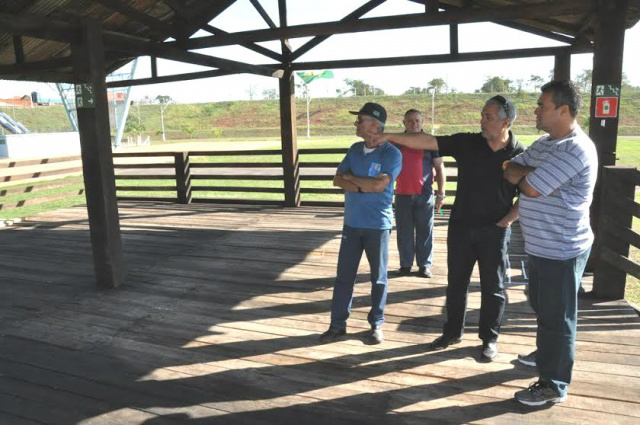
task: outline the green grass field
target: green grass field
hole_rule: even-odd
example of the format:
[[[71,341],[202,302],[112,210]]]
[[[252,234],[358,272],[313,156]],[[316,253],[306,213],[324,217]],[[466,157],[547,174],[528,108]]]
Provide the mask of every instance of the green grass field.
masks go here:
[[[272,137],[262,141],[246,139],[230,138],[228,139],[214,139],[210,141],[174,140],[160,146],[164,150],[187,150],[184,145],[188,143],[188,149],[209,150],[280,149],[280,140]],[[41,212],[85,203],[84,196],[72,196],[59,201],[7,210],[0,210],[0,220],[33,216]],[[618,141],[617,165],[640,166],[640,137],[621,137]],[[315,137],[309,140],[299,136],[298,148],[347,148],[358,139],[354,136],[342,136],[340,137]],[[268,187],[273,188],[282,188],[284,183],[277,181],[209,180],[196,180],[194,184],[204,186]],[[266,155],[264,156],[218,156],[194,158],[198,162],[276,162],[281,159],[276,155]],[[198,197],[215,197],[253,199],[270,199],[283,200],[283,194],[249,194],[241,192],[196,192]],[[632,277],[628,277],[626,298],[640,306],[640,281]],[[42,192],[8,196],[2,198],[5,204],[38,197],[53,195],[60,191],[49,190]],[[174,181],[128,180],[118,184],[132,186],[174,186]],[[303,155],[301,161],[340,161],[342,154],[324,154],[322,155]],[[174,191],[158,192],[132,192],[118,192],[123,196],[175,197]],[[343,200],[342,195],[302,194],[302,200]],[[302,181],[302,187],[331,187],[331,182]],[[520,142],[528,146],[539,136],[525,135],[519,137]],[[640,263],[640,250],[632,248],[631,258]],[[633,229],[640,234],[640,220],[634,218]],[[448,183],[448,189],[456,188],[454,183]],[[636,201],[640,203],[640,195],[636,195]],[[23,185],[14,187],[24,187],[28,185]],[[64,188],[65,192],[71,188]]]

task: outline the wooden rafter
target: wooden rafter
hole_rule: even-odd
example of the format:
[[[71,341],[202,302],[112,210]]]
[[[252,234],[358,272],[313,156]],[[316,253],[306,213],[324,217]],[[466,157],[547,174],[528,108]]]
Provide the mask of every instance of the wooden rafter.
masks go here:
[[[22,37],[18,35],[14,35],[13,38],[14,51],[15,55],[16,64],[20,64],[24,63],[25,60],[24,49],[22,41]]]
[[[144,85],[185,81],[198,79],[215,77],[238,74],[238,72],[218,70],[211,70],[209,71],[203,71],[177,74],[166,76],[158,76],[154,77],[129,80],[125,80],[109,82],[107,84],[107,88],[137,86]]]
[[[162,43],[147,41],[117,33],[104,32],[103,36],[106,48],[110,50],[132,53],[138,56],[144,56],[148,55],[171,60],[199,65],[219,68],[224,70],[244,72],[259,75],[274,77],[281,77],[282,71],[271,67],[257,65],[253,65],[206,55],[188,51]]]
[[[253,43],[241,43],[240,45],[255,52],[263,55],[280,62],[282,61],[282,55],[269,49]],[[215,35],[225,35],[230,33],[218,28],[211,25],[207,25],[201,29],[203,29]]]
[[[236,2],[236,0],[216,0],[215,2],[207,0],[202,0],[195,3],[187,9],[179,35],[180,40],[186,40],[210,22]]]
[[[187,12],[187,11],[184,4],[183,4],[182,0],[164,0],[165,3],[173,10],[175,14],[181,17],[182,17],[186,16]]]
[[[367,13],[386,1],[387,0],[370,0],[369,2],[363,5],[339,21],[343,23],[347,23],[355,21]],[[317,36],[295,50],[291,56],[291,60],[294,61],[330,37],[330,35],[325,35],[321,36]]]
[[[292,61],[291,56],[292,48],[289,42],[289,39],[285,37],[280,39],[281,41],[281,47],[283,55],[283,59],[282,63],[286,66]],[[281,28],[288,28],[287,10],[286,5],[286,0],[278,0],[278,5],[280,24]]]
[[[295,71],[299,70],[352,68],[380,66],[427,64],[454,62],[461,62],[485,60],[510,59],[539,57],[563,55],[593,52],[593,48],[589,46],[576,47],[563,46],[559,47],[551,47],[482,52],[451,54],[429,55],[410,57],[397,57],[334,61],[301,62],[292,64],[291,69]],[[138,79],[123,81],[116,81],[108,83],[108,87],[119,87],[161,83],[212,77],[235,74],[237,72],[213,70],[208,71],[178,74],[153,78]]]
[[[266,11],[259,2],[258,0],[250,0],[251,3],[267,24],[270,28],[277,28],[277,26],[274,22],[270,17]]]
[[[588,1],[567,0],[557,3],[533,4],[487,8],[461,9],[450,10],[429,14],[413,14],[361,19],[347,24],[340,22],[334,22],[298,25],[284,28],[238,32],[222,37],[203,37],[188,40],[183,46],[189,49],[195,49],[230,45],[249,41],[254,42],[322,35],[329,35],[381,30],[434,26],[455,23],[471,23],[491,21],[512,21],[525,16],[529,19],[540,18],[557,15],[583,13],[590,13],[596,9],[595,4]]]
[[[307,70],[353,68],[404,65],[431,64],[487,60],[510,59],[550,56],[565,54],[592,53],[594,49],[590,46],[562,46],[560,47],[549,47],[480,52],[449,54],[427,55],[408,57],[395,57],[360,59],[329,61],[299,62],[292,65],[293,70]]]
[[[2,32],[11,34],[61,42],[70,43],[78,40],[80,36],[79,27],[68,23],[53,20],[45,17],[34,15],[23,15],[19,16],[0,13],[0,28]]]

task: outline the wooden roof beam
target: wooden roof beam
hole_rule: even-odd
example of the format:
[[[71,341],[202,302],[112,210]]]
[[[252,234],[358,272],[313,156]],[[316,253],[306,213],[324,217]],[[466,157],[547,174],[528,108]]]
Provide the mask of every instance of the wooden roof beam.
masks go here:
[[[164,0],[164,1],[174,12],[177,16],[184,17],[186,16],[187,12],[186,8],[183,2],[182,1],[184,0]]]
[[[370,0],[369,2],[363,5],[339,21],[340,22],[347,23],[355,21],[367,13],[386,1],[387,0]],[[324,35],[322,36],[317,36],[307,42],[294,51],[291,56],[291,61],[294,61],[330,37],[330,35]]]
[[[461,9],[449,10],[431,14],[424,13],[360,19],[354,22],[335,22],[299,25],[284,28],[238,32],[225,36],[203,37],[186,41],[183,46],[189,49],[194,49],[223,46],[237,44],[241,42],[254,42],[322,35],[342,34],[369,31],[443,25],[455,23],[472,23],[492,21],[501,22],[525,18],[532,19],[566,14],[587,13],[596,10],[597,5],[591,0],[567,0],[556,3],[532,4],[486,8]]]
[[[145,85],[164,83],[186,81],[191,80],[238,74],[239,72],[219,70],[210,70],[208,71],[203,71],[187,73],[175,74],[171,75],[127,80],[108,82],[107,84],[107,88],[125,87]]]
[[[201,28],[205,26],[232,5],[237,1],[235,0],[216,0],[215,4],[215,8],[212,8],[213,1],[205,0],[203,1],[198,1],[188,8],[184,19],[184,23],[180,28],[178,40],[179,38],[181,43],[186,41]]]
[[[0,66],[0,76],[19,73],[40,72],[46,72],[72,66],[72,61],[70,57],[64,57],[62,58],[50,59],[41,61],[25,62],[19,64]]]
[[[30,72],[25,74],[17,72],[9,74],[3,74],[1,79],[39,82],[62,83],[75,83],[76,78],[73,74],[69,73],[43,71],[39,72]]]
[[[36,38],[41,39],[58,41],[68,43],[78,40],[80,37],[80,26],[49,19],[34,15],[23,15],[19,16],[0,13],[0,33],[5,33]]]
[[[593,53],[593,47],[589,46],[561,46],[559,47],[550,47],[519,49],[499,51],[490,51],[452,54],[427,55],[408,57],[396,57],[361,59],[328,61],[300,62],[292,64],[293,71],[304,70],[335,69],[405,65],[432,64],[488,60],[511,59],[552,56],[564,54]]]
[[[171,60],[205,66],[218,68],[225,70],[234,71],[279,78],[282,76],[282,70],[266,66],[248,64],[187,51],[171,46],[166,43],[159,43],[148,41],[118,33],[108,32],[104,32],[103,36],[106,49],[124,52],[132,53],[138,56],[144,56],[148,55]]]
[[[285,66],[293,61],[290,56],[293,50],[291,46],[288,38],[281,38],[281,48],[283,56],[283,63]],[[288,26],[286,0],[278,0],[278,10],[281,28],[288,28]]]
[[[25,59],[24,48],[22,40],[22,37],[18,35],[14,35],[13,38],[14,51],[16,64],[20,64],[24,63]]]
[[[270,28],[277,28],[277,26],[267,13],[266,11],[259,2],[258,0],[250,0],[251,3],[267,24]]]
[[[240,45],[257,53],[261,54],[282,63],[282,55],[269,49],[253,43],[242,43]],[[219,34],[224,35],[230,34],[223,30],[208,24],[203,29],[215,35]]]

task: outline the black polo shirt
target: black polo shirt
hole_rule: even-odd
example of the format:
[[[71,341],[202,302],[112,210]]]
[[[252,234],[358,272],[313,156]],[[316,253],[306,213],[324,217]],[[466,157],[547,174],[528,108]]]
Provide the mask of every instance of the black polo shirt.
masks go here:
[[[456,197],[452,209],[450,223],[477,227],[495,224],[507,214],[512,206],[514,198],[517,194],[516,186],[511,184],[503,178],[502,163],[516,156],[525,150],[524,146],[514,138],[513,134],[509,131],[509,142],[506,147],[495,152],[490,148],[486,139],[479,133],[460,133],[448,136],[437,136],[439,151],[441,156],[452,156],[456,160],[458,168],[458,177]]]

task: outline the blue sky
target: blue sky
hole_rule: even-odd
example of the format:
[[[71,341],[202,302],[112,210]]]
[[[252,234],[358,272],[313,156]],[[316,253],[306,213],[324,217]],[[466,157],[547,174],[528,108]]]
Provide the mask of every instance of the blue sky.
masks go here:
[[[553,66],[553,57],[541,58],[429,65],[421,65],[333,70],[334,80],[316,80],[310,86],[313,97],[334,97],[337,89],[344,89],[344,78],[359,79],[382,89],[389,94],[401,94],[411,86],[426,87],[432,78],[441,78],[458,91],[471,92],[479,88],[488,76],[498,76],[525,83],[535,74],[547,79]],[[366,34],[347,34],[333,36],[299,59],[303,61],[435,54],[448,52],[448,27],[435,27],[382,31]],[[264,90],[277,89],[277,79],[244,74],[210,79],[135,87],[132,95],[135,100],[145,96],[170,95],[176,102],[187,103],[248,99],[253,92],[255,99],[260,99]],[[493,24],[466,24],[459,27],[460,52],[511,49],[562,45],[557,42]],[[366,0],[324,0],[322,8],[308,11],[308,2],[288,0],[289,25],[337,20],[363,4]],[[239,0],[211,23],[229,32],[266,28],[265,23],[248,0]],[[636,52],[640,51],[640,24],[626,32],[624,71],[632,84],[640,86],[640,59]],[[45,97],[57,97],[54,86],[34,83],[0,81],[0,97],[8,97],[38,91]],[[365,17],[423,12],[423,6],[404,0],[389,0]],[[243,48],[224,47],[206,50],[217,56],[254,63],[270,63],[269,59]],[[160,60],[159,75],[200,70],[204,68]],[[592,66],[592,54],[572,56],[572,78]],[[277,23],[277,0],[260,0],[272,19]],[[142,78],[150,75],[149,58],[141,58],[136,76]],[[266,47],[278,50],[278,42],[260,43]],[[305,38],[290,41],[295,48],[309,39]]]

